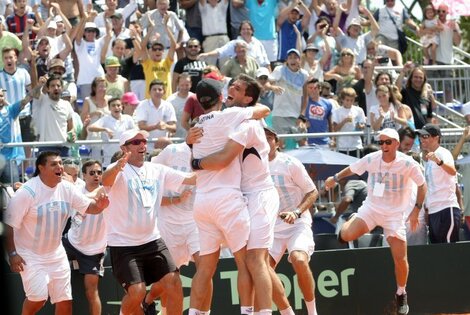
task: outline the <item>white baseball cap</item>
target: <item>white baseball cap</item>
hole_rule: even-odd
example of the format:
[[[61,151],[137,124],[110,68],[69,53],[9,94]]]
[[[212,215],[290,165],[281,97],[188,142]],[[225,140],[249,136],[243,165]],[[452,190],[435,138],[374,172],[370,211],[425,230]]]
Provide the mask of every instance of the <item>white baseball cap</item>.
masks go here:
[[[146,140],[149,136],[149,134],[147,131],[143,130],[136,129],[132,129],[124,132],[120,135],[119,142],[120,146],[124,145],[126,142],[132,139],[139,134],[141,134]]]
[[[377,137],[378,140],[379,138],[379,137],[383,135],[384,136],[397,140],[399,142],[400,142],[398,132],[394,129],[390,128],[386,128],[384,129],[379,131]]]

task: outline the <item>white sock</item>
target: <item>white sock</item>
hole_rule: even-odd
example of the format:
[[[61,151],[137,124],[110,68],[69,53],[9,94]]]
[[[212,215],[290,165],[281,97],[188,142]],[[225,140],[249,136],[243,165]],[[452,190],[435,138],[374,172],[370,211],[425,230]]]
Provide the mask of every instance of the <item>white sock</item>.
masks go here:
[[[252,306],[240,306],[241,314],[244,315],[249,315],[253,314],[254,307]]]
[[[317,314],[316,305],[316,301],[314,298],[313,300],[308,302],[306,301],[305,301],[308,312],[308,315],[319,315]]]
[[[399,295],[405,294],[406,292],[406,287],[404,286],[402,287],[398,286],[396,294]]]
[[[294,311],[293,311],[292,307],[289,306],[287,309],[281,310],[280,309],[280,314],[283,315],[295,315]]]
[[[201,311],[193,308],[190,308],[188,312],[188,315],[200,315],[201,313]]]
[[[259,311],[254,313],[254,314],[259,315],[268,315],[272,314],[272,310],[270,309],[263,309]]]
[[[210,310],[206,311],[202,311],[201,310],[200,315],[210,315]]]

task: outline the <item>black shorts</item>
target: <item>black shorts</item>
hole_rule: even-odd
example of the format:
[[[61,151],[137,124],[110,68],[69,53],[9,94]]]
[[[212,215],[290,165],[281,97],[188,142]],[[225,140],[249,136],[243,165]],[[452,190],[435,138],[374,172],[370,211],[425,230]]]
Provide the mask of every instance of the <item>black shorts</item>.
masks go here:
[[[78,263],[78,269],[81,274],[94,274],[103,277],[104,275],[104,264],[103,266],[104,258],[104,253],[89,256],[84,254],[77,249],[71,244],[66,235],[62,236],[62,242],[67,254],[69,260],[72,264],[72,270],[76,268],[75,264]]]
[[[109,246],[111,258],[113,273],[117,280],[126,290],[131,285],[144,282],[147,286],[160,281],[163,277],[169,273],[179,271],[175,264],[164,241],[161,238],[145,244],[137,246],[122,246],[117,247]]]
[[[430,243],[450,243],[459,241],[459,233],[461,218],[461,210],[457,207],[449,207],[432,214],[429,214],[429,237]]]
[[[20,125],[22,138],[23,142],[32,142],[36,141],[36,137],[33,123],[32,122],[32,117],[30,116],[24,116],[26,117],[19,118]]]

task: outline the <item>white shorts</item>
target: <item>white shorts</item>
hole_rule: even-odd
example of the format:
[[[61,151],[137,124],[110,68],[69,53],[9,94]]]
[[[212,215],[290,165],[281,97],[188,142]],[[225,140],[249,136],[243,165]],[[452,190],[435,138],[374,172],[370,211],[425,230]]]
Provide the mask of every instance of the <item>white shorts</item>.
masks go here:
[[[22,255],[27,264],[24,267],[24,271],[20,273],[22,280],[26,296],[30,301],[37,302],[47,300],[49,296],[52,304],[63,301],[72,300],[71,275],[69,262],[65,253],[59,257],[45,261],[36,257],[30,257]]]
[[[264,47],[269,61],[272,62],[273,62],[277,61],[278,47],[278,41],[277,39],[273,39],[271,40],[260,40],[260,41]]]
[[[384,231],[385,238],[391,237],[395,237],[401,240],[406,241],[406,237],[405,216],[404,212],[402,213],[387,215],[375,211],[368,206],[363,204],[359,209],[356,216],[364,221],[367,225],[369,231],[373,229],[377,226],[381,226]]]
[[[264,248],[269,249],[272,245],[274,237],[274,228],[279,207],[279,196],[277,190],[273,187],[272,189],[246,194],[248,201],[248,211],[250,215],[250,233],[247,248],[248,250]]]
[[[280,237],[275,236],[273,244],[269,252],[271,257],[275,260],[276,264],[281,260],[287,248],[289,255],[288,259],[290,263],[290,254],[294,251],[302,251],[306,253],[309,258],[313,254],[315,245],[314,241],[313,234],[311,227],[302,222],[299,224],[294,224],[290,236],[284,238],[284,234]]]
[[[188,265],[190,261],[193,261],[192,256],[199,251],[200,246],[199,243],[199,235],[197,227],[194,222],[187,224],[175,224],[166,222],[158,219],[158,228],[162,237],[165,242],[176,265],[179,269],[183,265]]]
[[[215,252],[220,249],[221,244],[226,244],[229,249],[234,253],[246,246],[250,231],[250,220],[248,211],[246,198],[243,197],[240,191],[220,189],[219,191],[208,193],[196,193],[194,205],[194,218],[199,229],[200,249],[200,255],[207,255]]]

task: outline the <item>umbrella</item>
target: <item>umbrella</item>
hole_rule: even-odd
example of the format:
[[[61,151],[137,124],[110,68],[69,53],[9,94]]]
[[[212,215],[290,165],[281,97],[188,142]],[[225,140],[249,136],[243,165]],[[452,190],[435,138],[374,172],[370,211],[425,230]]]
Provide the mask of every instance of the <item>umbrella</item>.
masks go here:
[[[310,174],[314,180],[321,180],[333,175],[357,160],[357,158],[341,153],[321,148],[308,146],[310,147],[302,147],[298,149],[284,152],[300,160],[306,166]]]

